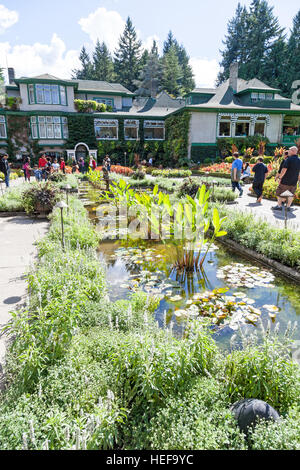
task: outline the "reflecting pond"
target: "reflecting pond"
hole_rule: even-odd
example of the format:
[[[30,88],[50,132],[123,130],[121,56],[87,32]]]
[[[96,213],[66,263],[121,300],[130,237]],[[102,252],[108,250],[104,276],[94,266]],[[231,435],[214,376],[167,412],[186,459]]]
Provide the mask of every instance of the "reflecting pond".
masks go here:
[[[129,298],[137,290],[142,290],[159,298],[159,305],[156,311],[156,319],[161,327],[168,325],[174,329],[175,334],[183,334],[188,318],[202,319],[206,317],[213,318],[215,325],[215,336],[221,344],[228,345],[231,337],[240,329],[246,334],[257,328],[261,321],[266,324],[270,321],[272,330],[280,322],[280,333],[284,333],[289,322],[296,323],[300,314],[300,286],[268,269],[218,245],[212,247],[205,261],[202,272],[184,273],[173,269],[175,250],[174,246],[153,242],[115,242],[110,240],[102,242],[99,247],[99,259],[104,260],[106,264],[109,295],[112,301]],[[96,204],[90,203],[89,214],[94,223],[98,222]],[[296,339],[300,339],[299,327],[296,332]],[[87,199],[92,200],[90,192]]]

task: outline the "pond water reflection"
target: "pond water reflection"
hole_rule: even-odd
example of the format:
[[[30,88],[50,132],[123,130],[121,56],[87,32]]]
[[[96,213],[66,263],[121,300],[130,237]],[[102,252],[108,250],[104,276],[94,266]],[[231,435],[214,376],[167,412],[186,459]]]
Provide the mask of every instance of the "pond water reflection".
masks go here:
[[[205,261],[202,272],[185,273],[176,271],[173,267],[175,256],[175,248],[171,245],[160,244],[156,242],[125,242],[103,241],[99,247],[99,258],[105,260],[107,267],[107,275],[109,294],[111,301],[129,298],[135,290],[141,290],[161,298],[156,313],[156,319],[161,327],[173,323],[175,334],[182,335],[188,318],[198,318],[200,322],[203,315],[212,316],[217,327],[215,336],[222,345],[227,346],[233,334],[238,333],[239,327],[246,334],[252,332],[262,319],[263,324],[271,323],[271,329],[280,323],[280,334],[284,333],[289,323],[298,321],[300,313],[300,286],[253,262],[221,246],[213,246]],[[90,218],[96,226],[99,222],[97,207],[97,192],[89,191],[84,195],[91,203],[89,210]],[[297,328],[296,339],[300,339],[300,332]],[[218,294],[217,289],[223,290]],[[227,287],[227,292],[223,291]]]
[[[226,267],[242,270],[249,268],[251,273],[256,265],[221,247],[213,247],[205,262],[203,272],[185,273],[180,273],[172,268],[174,257],[174,247],[157,244],[146,244],[137,248],[122,246],[121,242],[102,242],[99,248],[99,258],[106,260],[109,295],[112,301],[127,298],[135,291],[139,289],[161,298],[156,314],[156,319],[162,328],[167,323],[174,322],[174,329],[178,334],[183,332],[187,318],[199,317],[199,312],[194,313],[191,307],[196,306],[202,310],[203,304],[210,305],[215,297],[209,297],[209,292],[227,287],[229,291],[216,298],[218,304],[220,298],[226,299],[225,306],[230,302],[234,303],[235,312],[225,315],[215,336],[226,345],[239,326],[246,333],[253,331],[260,318],[265,323],[271,319],[273,328],[279,321],[281,333],[285,330],[289,321],[293,322],[297,321],[300,314],[299,291],[299,286],[282,278],[259,266],[254,270],[253,274],[251,287],[230,285],[226,280],[219,277],[221,268]],[[218,314],[229,311],[223,309],[221,300],[219,304],[220,309],[212,310]],[[263,272],[265,276],[266,282],[260,277]],[[300,339],[299,330],[296,338]]]

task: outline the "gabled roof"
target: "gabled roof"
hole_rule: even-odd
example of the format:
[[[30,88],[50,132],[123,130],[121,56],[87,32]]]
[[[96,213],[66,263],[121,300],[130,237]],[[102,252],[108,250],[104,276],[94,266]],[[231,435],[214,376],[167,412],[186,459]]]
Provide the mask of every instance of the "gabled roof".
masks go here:
[[[238,93],[234,93],[233,89],[229,85],[229,79],[216,88],[215,93],[206,103],[194,105],[190,105],[189,108],[220,108],[226,110],[226,108],[237,109],[250,108],[242,102],[239,95],[246,91],[246,90],[255,89],[266,92],[271,92],[275,94],[274,97],[278,104],[275,109],[281,109],[280,102],[285,103],[292,100],[275,93],[277,90],[266,85],[258,79],[248,81],[238,78]],[[259,106],[251,105],[251,109],[263,110],[268,108],[264,108]],[[289,109],[300,110],[300,106],[294,105]],[[283,106],[282,109],[286,109]]]
[[[133,96],[135,95],[122,85],[118,83],[109,83],[105,81],[82,80],[72,80],[73,83],[77,84],[77,88],[78,92],[101,92],[114,94],[113,93],[128,95]]]
[[[214,88],[195,88],[188,94],[209,94],[214,95],[216,93],[216,89]]]
[[[238,78],[238,85],[237,94],[241,94],[250,91],[255,91],[255,90],[263,92],[280,92],[280,90],[269,86],[264,83],[256,78],[246,81],[242,79]]]
[[[13,81],[17,84],[22,83],[28,83],[26,84],[35,83],[49,83],[53,82],[56,84],[62,84],[70,86],[76,86],[76,85],[72,80],[66,79],[62,79],[46,73],[46,74],[39,75],[34,77],[22,77]]]

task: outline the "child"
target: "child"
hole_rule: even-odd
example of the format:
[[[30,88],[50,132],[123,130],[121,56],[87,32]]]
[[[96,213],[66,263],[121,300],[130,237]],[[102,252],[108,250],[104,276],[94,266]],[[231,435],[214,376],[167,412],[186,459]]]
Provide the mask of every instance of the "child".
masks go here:
[[[36,181],[40,182],[42,179],[42,169],[41,171],[38,167],[38,165],[34,165],[34,174]]]

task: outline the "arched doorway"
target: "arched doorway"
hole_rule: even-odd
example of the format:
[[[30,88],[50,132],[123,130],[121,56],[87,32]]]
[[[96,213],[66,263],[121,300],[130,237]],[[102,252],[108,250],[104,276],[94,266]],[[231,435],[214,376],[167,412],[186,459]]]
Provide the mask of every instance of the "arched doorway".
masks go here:
[[[97,150],[90,150],[87,144],[80,142],[75,146],[74,150],[67,150],[67,160],[71,162],[75,159],[78,161],[81,157],[82,158],[86,159],[86,157],[91,156],[97,161]]]
[[[89,154],[89,149],[87,145],[83,143],[80,143],[76,145],[75,150],[75,156],[77,161],[81,158],[83,158],[85,160]]]

